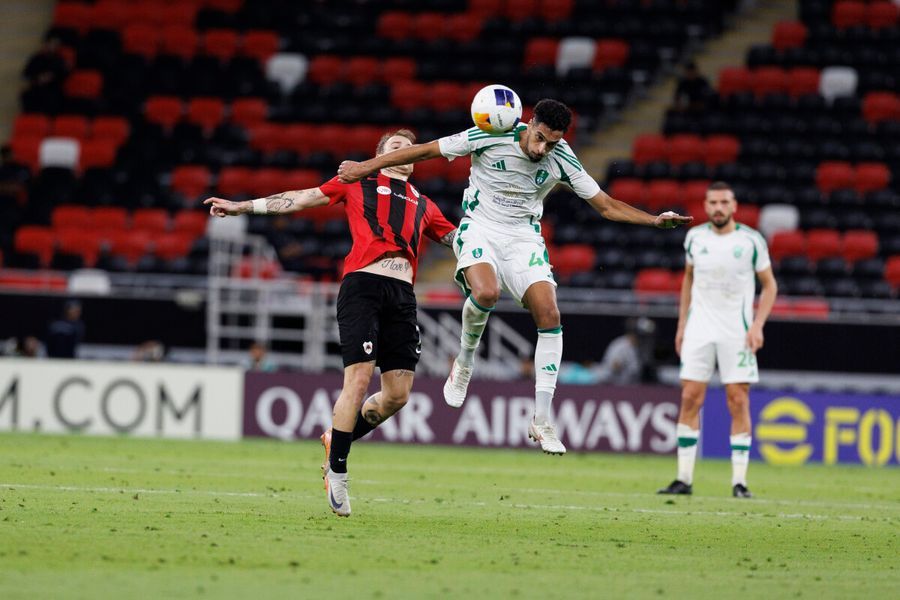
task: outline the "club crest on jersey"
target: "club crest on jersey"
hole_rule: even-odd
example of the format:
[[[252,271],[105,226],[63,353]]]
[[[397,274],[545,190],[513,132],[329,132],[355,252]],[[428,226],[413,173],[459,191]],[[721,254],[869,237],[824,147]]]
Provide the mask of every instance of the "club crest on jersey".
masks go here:
[[[477,248],[472,251],[473,258],[480,258],[483,254],[483,249],[481,248]]]
[[[735,246],[733,250],[733,254],[736,259],[740,258],[743,252],[743,247],[739,246]]]
[[[377,193],[381,195],[389,195],[391,194],[391,190],[389,187],[385,186],[378,186],[376,189]]]
[[[414,197],[418,199],[420,197],[420,193],[418,191],[414,186],[410,185],[409,187]]]
[[[548,171],[539,168],[535,176],[535,183],[538,185],[543,185],[547,179],[549,175]]]
[[[373,344],[371,341],[367,341],[362,344],[362,345],[364,352],[368,355],[372,354],[373,348]]]

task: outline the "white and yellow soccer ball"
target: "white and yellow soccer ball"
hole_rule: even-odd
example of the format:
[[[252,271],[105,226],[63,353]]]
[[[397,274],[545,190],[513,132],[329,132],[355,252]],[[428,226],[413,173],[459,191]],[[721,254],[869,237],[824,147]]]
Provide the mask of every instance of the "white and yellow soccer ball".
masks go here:
[[[497,84],[492,84],[481,89],[474,97],[471,107],[471,113],[474,124],[483,131],[494,134],[498,134],[510,131],[518,124],[522,116],[522,104],[518,95],[511,88]]]

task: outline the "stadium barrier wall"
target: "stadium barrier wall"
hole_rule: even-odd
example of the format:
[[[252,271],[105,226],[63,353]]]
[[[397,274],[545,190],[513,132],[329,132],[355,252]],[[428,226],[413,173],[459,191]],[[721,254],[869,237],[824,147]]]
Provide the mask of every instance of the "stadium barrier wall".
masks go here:
[[[134,363],[111,363],[65,360],[0,359],[0,431],[32,431],[102,435],[120,434],[149,437],[237,440],[241,437],[241,413],[243,397],[243,371],[238,368],[204,367]]]
[[[802,465],[809,462],[862,464],[870,466],[897,466],[900,461],[900,396],[815,393],[751,390],[751,415],[753,422],[753,440],[751,458],[777,465]],[[710,389],[703,411],[701,448],[703,457],[730,457],[729,439],[730,421],[723,389]]]
[[[416,378],[408,404],[396,415],[384,423],[366,439],[394,442],[514,448],[529,445],[527,431],[533,410],[533,385],[527,382],[476,381],[470,388],[470,395],[461,409],[452,409],[444,403],[442,391],[444,379]],[[562,439],[570,450],[666,454],[673,452],[676,446],[675,428],[680,392],[674,388],[654,386],[625,387],[603,386],[561,386],[557,388],[554,404],[555,421]],[[243,433],[249,437],[270,437],[284,440],[315,439],[331,424],[333,406],[342,385],[342,377],[336,374],[320,375],[246,373]],[[377,378],[369,392],[378,390]]]

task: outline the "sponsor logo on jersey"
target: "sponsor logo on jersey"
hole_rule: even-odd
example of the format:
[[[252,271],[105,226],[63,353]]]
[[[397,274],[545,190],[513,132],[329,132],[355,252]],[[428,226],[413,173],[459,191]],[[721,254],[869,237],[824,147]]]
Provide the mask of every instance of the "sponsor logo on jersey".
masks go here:
[[[413,194],[417,200],[420,196],[420,194],[419,192],[414,186],[410,185],[409,187],[411,190]]]
[[[378,186],[376,189],[377,193],[381,195],[389,195],[391,194],[391,190],[389,187],[385,186]]]
[[[543,169],[539,169],[535,176],[535,183],[538,185],[543,185],[549,176],[549,172]]]
[[[501,160],[497,162],[492,164],[491,163],[491,168],[498,170],[505,171],[507,170],[505,164],[505,160]]]

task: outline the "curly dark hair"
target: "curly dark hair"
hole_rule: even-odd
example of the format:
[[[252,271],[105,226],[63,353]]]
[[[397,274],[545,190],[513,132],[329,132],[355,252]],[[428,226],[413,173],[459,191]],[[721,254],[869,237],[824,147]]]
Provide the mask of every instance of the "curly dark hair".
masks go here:
[[[561,102],[551,99],[542,99],[534,107],[533,119],[536,124],[542,123],[548,126],[552,130],[566,132],[571,123],[572,117],[572,112],[566,105]]]

